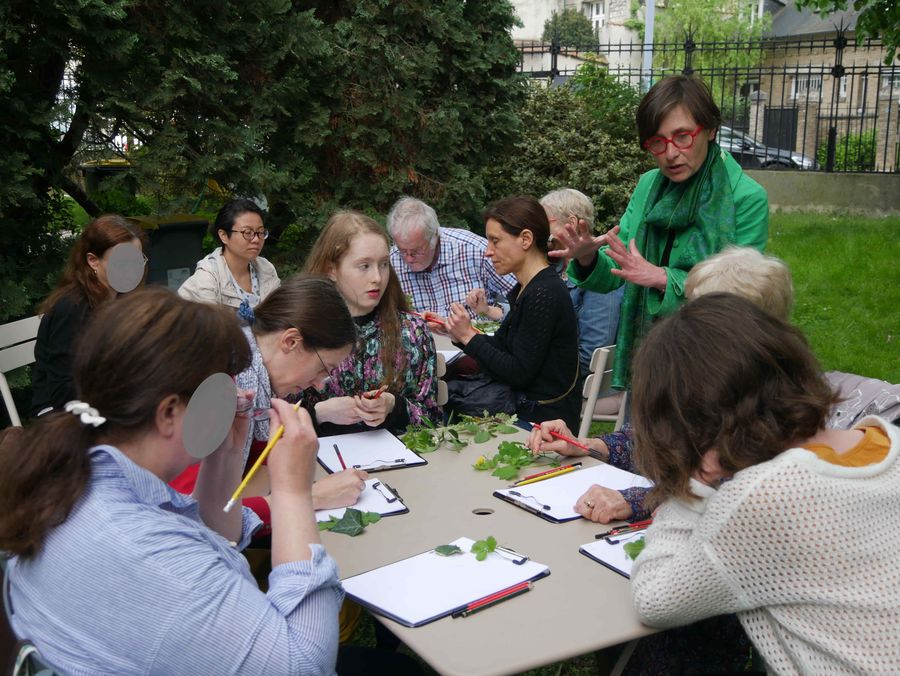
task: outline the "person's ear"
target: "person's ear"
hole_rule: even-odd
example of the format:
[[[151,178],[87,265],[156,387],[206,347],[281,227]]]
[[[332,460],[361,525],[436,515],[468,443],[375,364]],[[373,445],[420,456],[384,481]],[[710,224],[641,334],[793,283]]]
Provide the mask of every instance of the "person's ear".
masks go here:
[[[717,135],[718,129],[718,127],[708,131],[708,141],[710,142],[714,142]]]
[[[325,274],[331,281],[336,283],[336,266],[333,264],[329,264],[325,272]]]
[[[220,242],[224,245],[228,243],[229,233],[223,229],[219,229],[217,232]]]
[[[86,257],[87,264],[92,270],[95,275],[97,274],[100,267],[101,261],[100,257],[93,253],[88,253]]]
[[[303,341],[302,336],[298,329],[292,327],[281,332],[279,343],[280,348],[285,354],[294,350],[299,346],[302,346]]]
[[[175,434],[177,429],[177,419],[180,409],[184,407],[177,395],[171,394],[160,401],[156,408],[155,423],[158,433],[164,437],[168,438]]]
[[[528,229],[525,229],[521,231],[519,236],[523,251],[524,250],[528,250],[532,245],[534,241],[534,236],[532,231]]]

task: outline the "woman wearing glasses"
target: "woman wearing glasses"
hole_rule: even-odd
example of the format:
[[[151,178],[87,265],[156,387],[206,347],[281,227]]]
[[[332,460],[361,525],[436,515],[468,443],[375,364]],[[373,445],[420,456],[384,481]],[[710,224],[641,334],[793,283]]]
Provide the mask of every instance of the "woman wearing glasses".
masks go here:
[[[259,254],[269,233],[263,224],[263,212],[256,203],[248,199],[238,198],[228,202],[220,209],[209,231],[221,241],[222,245],[197,264],[195,273],[182,284],[178,291],[179,295],[190,300],[224,305],[237,309],[242,317],[249,318],[252,308],[279,286],[280,281],[274,266]]]
[[[684,282],[691,267],[731,244],[764,250],[768,232],[768,200],[764,189],[744,173],[736,161],[714,141],[722,117],[705,84],[689,76],[670,76],[655,84],[641,101],[637,113],[637,125],[641,146],[654,156],[658,167],[641,176],[620,223],[608,233],[595,238],[584,220],[568,226],[557,235],[565,247],[549,255],[573,259],[568,270],[569,277],[586,290],[607,293],[625,284],[618,331],[613,386],[621,390],[629,387],[632,351],[655,320],[674,311],[684,301]]]
[[[147,242],[145,234],[122,217],[114,214],[107,214],[94,219],[84,229],[72,248],[67,266],[57,287],[38,309],[42,316],[37,335],[32,383],[33,389],[31,414],[36,416],[61,408],[76,395],[72,374],[72,360],[75,346],[92,313],[107,302],[115,298],[119,290],[126,291],[134,288],[133,283],[123,287],[109,281],[108,270],[113,251],[119,244],[130,244],[137,248],[146,264],[142,251]],[[132,278],[136,283],[143,276],[142,271]],[[142,261],[135,256],[131,259],[139,267]]]

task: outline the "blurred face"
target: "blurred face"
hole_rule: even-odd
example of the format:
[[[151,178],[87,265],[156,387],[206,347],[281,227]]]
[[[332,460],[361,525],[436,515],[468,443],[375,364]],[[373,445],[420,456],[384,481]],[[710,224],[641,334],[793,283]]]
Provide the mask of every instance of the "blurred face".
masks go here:
[[[512,235],[505,231],[497,220],[489,218],[486,223],[486,238],[488,243],[485,254],[492,262],[499,275],[518,272],[525,262],[528,248],[525,244],[522,233]]]
[[[282,397],[297,393],[310,387],[321,389],[329,375],[350,353],[351,346],[335,349],[315,349],[307,348],[301,339],[293,341],[293,347],[279,362],[277,366],[268,370],[273,391],[277,396]]]
[[[329,274],[346,302],[352,316],[362,316],[371,312],[377,307],[387,287],[390,269],[388,246],[384,239],[378,235],[366,232],[355,235],[352,239],[349,247],[342,258]]]
[[[667,143],[665,151],[658,155],[653,155],[663,175],[672,181],[678,183],[686,181],[698,171],[706,159],[710,141],[714,139],[716,130],[701,129],[694,137],[691,147],[682,149],[676,147],[674,143]],[[697,128],[698,124],[690,113],[682,104],[672,109],[664,119],[655,135],[666,139],[670,139],[677,134],[694,132]]]
[[[251,212],[246,212],[241,214],[235,219],[231,233],[220,229],[218,234],[224,248],[232,255],[242,260],[252,261],[258,257],[263,246],[265,230],[262,219],[258,214]],[[244,237],[251,237],[250,242]]]
[[[110,247],[101,258],[92,253],[87,254],[87,260],[88,264],[92,269],[98,280],[109,290],[112,295],[116,292],[110,286],[107,274],[109,259],[114,247]],[[138,249],[142,253],[142,246],[140,240],[135,238],[128,242]]]
[[[394,242],[407,267],[414,272],[422,271],[428,268],[432,263],[435,255],[436,245],[430,245],[423,228],[412,228],[406,235],[393,237]]]

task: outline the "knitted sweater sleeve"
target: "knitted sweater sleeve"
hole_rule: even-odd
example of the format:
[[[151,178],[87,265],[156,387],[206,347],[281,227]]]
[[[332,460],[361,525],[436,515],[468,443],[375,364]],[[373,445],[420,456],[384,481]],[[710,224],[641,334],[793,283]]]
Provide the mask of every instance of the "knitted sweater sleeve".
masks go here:
[[[524,389],[530,386],[538,376],[550,351],[556,327],[561,318],[561,305],[558,297],[551,288],[542,285],[531,288],[526,288],[520,302],[503,322],[511,322],[516,313],[516,330],[506,330],[502,325],[497,334],[505,336],[505,344],[482,335],[474,336],[464,348],[465,352],[477,360],[481,368],[497,381],[507,384],[516,389]]]
[[[715,491],[692,480],[692,490],[703,498],[694,502],[670,499],[660,507],[645,537],[645,547],[636,560],[631,579],[633,599],[637,613],[644,623],[654,627],[667,628],[688,624],[720,614],[733,613],[746,608],[746,603],[719,564],[713,548],[705,537],[700,537],[696,532],[708,499]]]

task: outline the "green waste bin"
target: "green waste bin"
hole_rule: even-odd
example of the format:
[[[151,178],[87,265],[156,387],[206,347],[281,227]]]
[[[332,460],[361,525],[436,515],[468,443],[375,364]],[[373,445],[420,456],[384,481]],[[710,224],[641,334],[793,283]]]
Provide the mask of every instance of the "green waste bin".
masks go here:
[[[204,255],[202,243],[209,224],[207,220],[191,214],[174,214],[162,217],[142,216],[129,218],[149,234],[148,268],[147,283],[162,285],[176,290],[194,272],[196,264]]]

